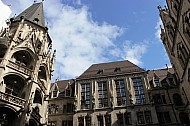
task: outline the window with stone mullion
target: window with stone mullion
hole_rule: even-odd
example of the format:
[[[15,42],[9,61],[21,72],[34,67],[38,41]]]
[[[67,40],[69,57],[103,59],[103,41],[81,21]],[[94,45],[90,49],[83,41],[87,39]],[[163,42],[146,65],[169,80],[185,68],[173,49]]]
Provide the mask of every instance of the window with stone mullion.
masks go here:
[[[99,81],[98,84],[98,98],[99,108],[106,107],[108,107],[108,95],[107,86],[107,82],[105,81]]]
[[[126,105],[126,99],[125,86],[123,78],[122,80],[115,80],[116,87],[117,97],[117,102],[118,106],[125,105]]]
[[[135,92],[136,104],[141,104],[145,103],[145,97],[144,90],[141,78],[139,76],[138,78],[134,78],[132,79],[133,81],[134,90]]]
[[[90,107],[90,83],[84,83],[86,84],[81,84],[81,108],[84,109],[89,109]]]

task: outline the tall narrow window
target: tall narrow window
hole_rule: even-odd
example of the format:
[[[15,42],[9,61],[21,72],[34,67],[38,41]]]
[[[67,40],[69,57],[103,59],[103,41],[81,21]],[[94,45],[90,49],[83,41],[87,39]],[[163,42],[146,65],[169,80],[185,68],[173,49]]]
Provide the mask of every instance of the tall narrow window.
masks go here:
[[[131,79],[133,80],[134,90],[135,90],[136,104],[141,104],[145,103],[145,97],[143,85],[142,81],[140,77],[136,78]]]
[[[132,113],[128,112],[124,114],[125,118],[125,124],[130,125],[132,124],[131,115],[131,114]]]
[[[117,122],[119,126],[123,126],[124,124],[123,117],[123,113],[119,113],[118,115],[117,113]]]
[[[104,126],[103,120],[103,116],[97,116],[98,122],[98,126]]]
[[[137,117],[139,125],[140,124],[145,124],[144,115],[143,117],[143,112],[137,112]]]
[[[111,126],[111,115],[110,114],[106,114],[105,117],[105,121],[106,119],[105,123],[106,125],[104,126]]]
[[[146,111],[144,112],[146,123],[152,123],[151,111]]]
[[[116,87],[117,97],[117,102],[118,106],[125,105],[126,105],[126,97],[125,88],[125,84],[123,79],[119,80],[115,80]]]
[[[90,107],[90,83],[84,83],[82,84],[81,85],[81,108],[84,109],[89,109]]]
[[[77,126],[84,126],[84,118],[83,117],[79,117],[78,119],[78,123],[79,125]]]
[[[86,126],[91,126],[91,117],[87,115],[85,118],[86,122]]]
[[[98,96],[99,108],[106,107],[108,107],[108,92],[107,89],[108,91],[107,86],[107,82],[105,81],[99,81],[98,84]]]
[[[171,119],[169,113],[170,112],[158,112],[157,114],[158,120],[160,124],[164,124],[171,123]]]

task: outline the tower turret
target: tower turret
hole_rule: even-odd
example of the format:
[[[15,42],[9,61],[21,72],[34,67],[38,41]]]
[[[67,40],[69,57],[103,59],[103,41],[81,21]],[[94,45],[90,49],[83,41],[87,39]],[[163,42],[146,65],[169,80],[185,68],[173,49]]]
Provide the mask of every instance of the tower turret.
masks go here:
[[[48,33],[48,29],[45,25],[45,21],[43,9],[43,3],[35,3],[29,7],[17,16],[8,20],[7,21],[7,28],[3,29],[0,35],[0,85],[0,99],[0,118],[4,115],[6,116],[5,121],[10,125],[14,124],[14,126],[29,125],[39,125],[47,123],[47,106],[48,104],[46,100],[49,94],[50,84],[51,84],[52,70],[54,64],[55,58],[55,52],[51,60],[51,51],[52,41]],[[1,111],[2,110],[7,110],[5,111]]]

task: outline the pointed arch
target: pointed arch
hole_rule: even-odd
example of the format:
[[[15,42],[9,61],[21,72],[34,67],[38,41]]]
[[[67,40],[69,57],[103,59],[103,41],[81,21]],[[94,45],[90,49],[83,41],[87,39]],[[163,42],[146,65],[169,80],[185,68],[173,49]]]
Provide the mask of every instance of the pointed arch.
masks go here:
[[[4,83],[6,86],[5,92],[9,94],[11,94],[18,97],[22,97],[23,95],[23,91],[24,87],[26,84],[25,80],[21,75],[17,74],[10,74],[6,75],[2,78],[4,78]]]
[[[30,69],[33,69],[35,64],[34,63],[36,59],[36,58],[32,52],[26,49],[27,50],[19,49],[21,50],[14,51],[13,55],[12,53],[11,61],[22,66],[26,67]]]
[[[39,89],[36,89],[34,98],[33,103],[38,103],[42,105],[42,95]]]
[[[44,65],[41,65],[39,69],[38,76],[39,79],[43,79],[43,80],[47,81],[47,71]]]

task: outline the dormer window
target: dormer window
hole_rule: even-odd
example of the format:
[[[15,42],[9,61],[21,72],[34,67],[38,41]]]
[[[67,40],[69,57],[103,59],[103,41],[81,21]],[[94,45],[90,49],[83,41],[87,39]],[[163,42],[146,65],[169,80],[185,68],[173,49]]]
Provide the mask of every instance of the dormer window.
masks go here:
[[[160,87],[160,84],[159,79],[155,79],[154,82],[156,87]]]
[[[53,97],[57,97],[57,91],[53,91]]]
[[[101,70],[98,70],[97,74],[103,74],[103,69],[99,69]]]
[[[120,72],[122,70],[118,67],[116,67],[114,71],[115,72]]]

